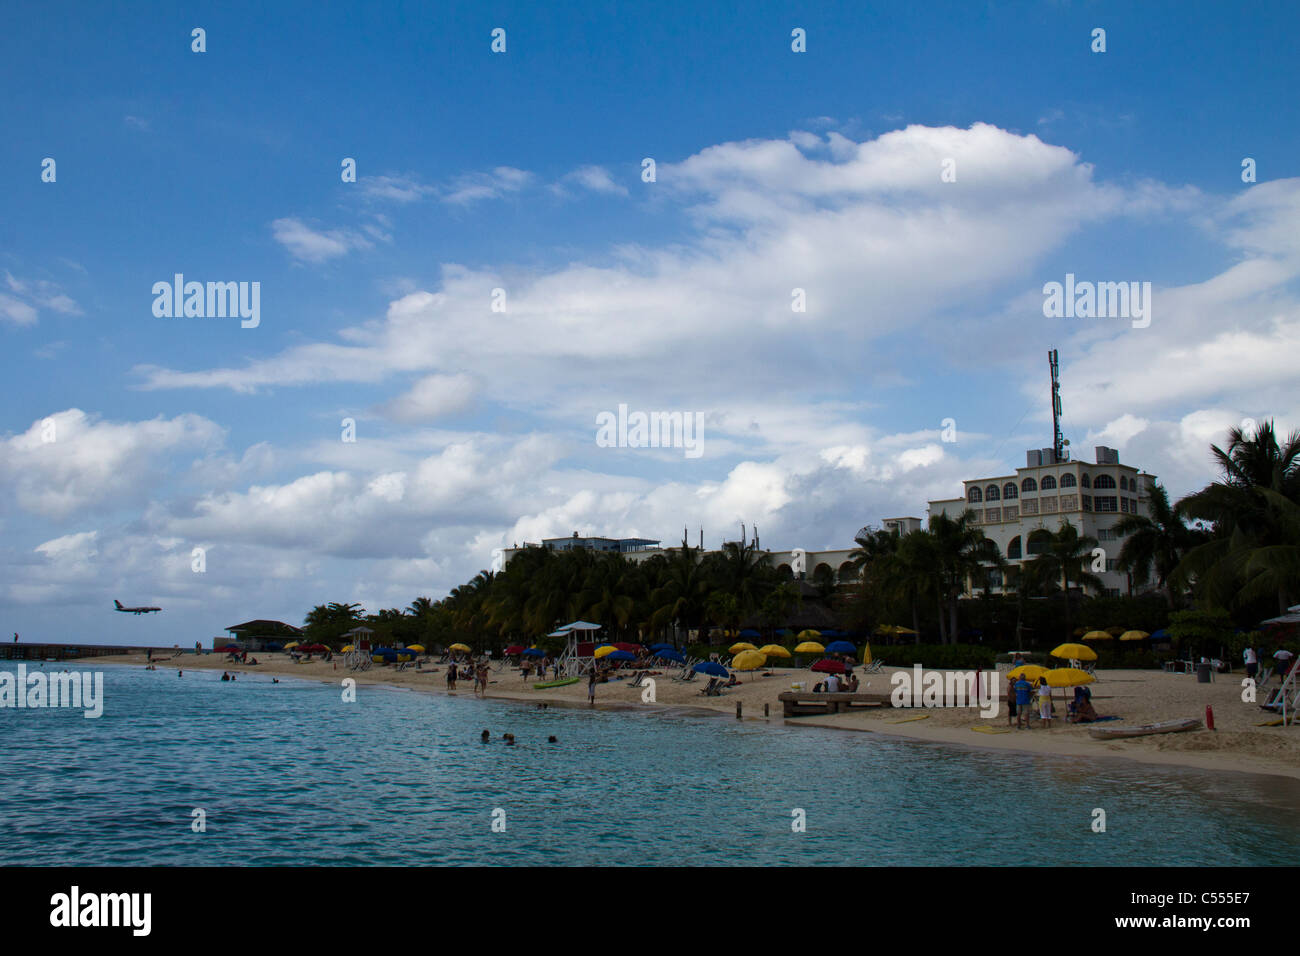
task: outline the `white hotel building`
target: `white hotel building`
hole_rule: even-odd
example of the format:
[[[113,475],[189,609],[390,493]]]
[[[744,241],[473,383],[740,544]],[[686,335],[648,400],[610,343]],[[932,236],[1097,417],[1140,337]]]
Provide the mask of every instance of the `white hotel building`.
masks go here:
[[[1113,525],[1127,515],[1149,515],[1149,493],[1157,478],[1128,465],[1120,464],[1117,450],[1097,445],[1094,463],[1057,459],[1052,448],[1028,450],[1026,467],[1016,469],[1015,474],[965,480],[963,497],[929,502],[929,515],[945,514],[956,519],[967,508],[974,512],[977,525],[1013,566],[1042,552],[1043,544],[1036,532],[1055,532],[1066,518],[1084,535],[1093,536],[1106,553],[1105,571],[1099,573],[1106,596],[1126,593],[1129,586],[1128,576],[1116,567],[1121,544]],[[1003,584],[999,571],[990,571],[991,590],[998,591]]]

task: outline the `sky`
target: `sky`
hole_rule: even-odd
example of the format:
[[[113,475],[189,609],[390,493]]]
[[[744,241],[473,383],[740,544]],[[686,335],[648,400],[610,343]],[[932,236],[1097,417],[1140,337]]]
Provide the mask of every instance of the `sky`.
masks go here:
[[[1246,419],[1300,428],[1300,138],[1296,102],[1300,8],[1292,4],[1062,2],[653,4],[574,3],[42,4],[14,13],[0,39],[0,339],[6,395],[0,427],[0,633],[36,639],[190,646],[250,617],[298,622],[314,604],[355,601],[371,612],[445,594],[493,563],[493,550],[575,532],[679,541],[684,527],[711,548],[754,527],[770,549],[851,547],[856,530],[960,494],[962,479],[1006,474],[1053,439],[1046,351],[1059,349],[1064,432],[1077,459],[1106,444],[1181,496],[1215,478],[1208,447]],[[1076,282],[1150,284],[1148,316],[1047,316],[1045,284]],[[698,423],[696,450],[600,440],[597,421],[621,408]],[[156,285],[243,282],[251,317],[166,314]],[[148,617],[112,613],[112,600],[164,607]]]

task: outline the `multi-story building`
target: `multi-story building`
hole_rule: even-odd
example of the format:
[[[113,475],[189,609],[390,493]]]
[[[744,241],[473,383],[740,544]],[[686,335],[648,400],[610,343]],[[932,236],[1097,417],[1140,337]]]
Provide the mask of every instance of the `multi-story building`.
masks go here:
[[[974,512],[976,523],[1014,566],[1045,551],[1044,539],[1067,519],[1084,535],[1094,537],[1105,553],[1104,570],[1095,572],[1103,581],[1103,593],[1115,596],[1128,590],[1128,576],[1116,567],[1121,543],[1113,527],[1125,515],[1149,515],[1149,494],[1157,478],[1132,466],[1121,464],[1117,450],[1097,445],[1094,464],[1058,458],[1052,448],[1028,450],[1026,467],[1016,468],[1015,473],[964,481],[964,497],[929,502],[929,515],[945,514],[955,518],[968,509]],[[991,570],[990,587],[999,591],[1004,583],[999,572]]]

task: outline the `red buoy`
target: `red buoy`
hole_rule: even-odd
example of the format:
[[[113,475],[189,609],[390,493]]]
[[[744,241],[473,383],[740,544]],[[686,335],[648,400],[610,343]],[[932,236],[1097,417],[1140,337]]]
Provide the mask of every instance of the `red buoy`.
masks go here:
[[[1206,720],[1207,728],[1212,731],[1215,729],[1214,724],[1214,720],[1212,708],[1209,704],[1206,707]]]

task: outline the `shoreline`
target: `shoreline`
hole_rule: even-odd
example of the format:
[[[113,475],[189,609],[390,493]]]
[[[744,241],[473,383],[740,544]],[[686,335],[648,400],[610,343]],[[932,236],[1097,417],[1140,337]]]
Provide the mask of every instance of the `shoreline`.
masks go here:
[[[809,671],[781,670],[771,678],[749,678],[720,697],[699,698],[698,685],[683,685],[662,677],[657,679],[657,701],[643,704],[639,692],[618,681],[598,685],[595,709],[611,711],[648,710],[733,719],[738,700],[743,706],[743,720],[883,735],[897,739],[999,752],[1061,757],[1115,758],[1152,765],[1300,779],[1300,728],[1259,728],[1258,723],[1266,713],[1249,704],[1230,710],[1239,689],[1232,674],[1215,683],[1197,685],[1160,672],[1107,672],[1097,686],[1099,706],[1152,710],[1151,702],[1166,703],[1161,691],[1183,712],[1195,707],[1183,697],[1213,698],[1218,729],[1111,741],[1093,741],[1084,728],[1059,721],[1053,729],[1006,730],[1006,712],[989,720],[972,708],[909,709],[895,708],[785,719],[775,696],[794,679],[807,679]],[[187,654],[153,662],[161,669],[223,670],[336,684],[348,676],[362,683],[453,697],[475,697],[469,684],[454,693],[446,690],[442,669],[397,671],[382,665],[361,673],[339,670],[321,660],[299,665],[278,654],[266,654],[257,666],[232,664],[220,656]],[[509,668],[495,671],[485,699],[588,710],[585,682],[537,692]],[[144,653],[94,660],[121,666],[145,666]],[[870,677],[878,692],[888,686],[892,669]],[[1134,716],[1126,725],[1148,722],[1143,716]],[[770,717],[762,716],[763,704],[770,705]],[[971,726],[992,730],[978,734]],[[631,699],[616,699],[633,691]]]

